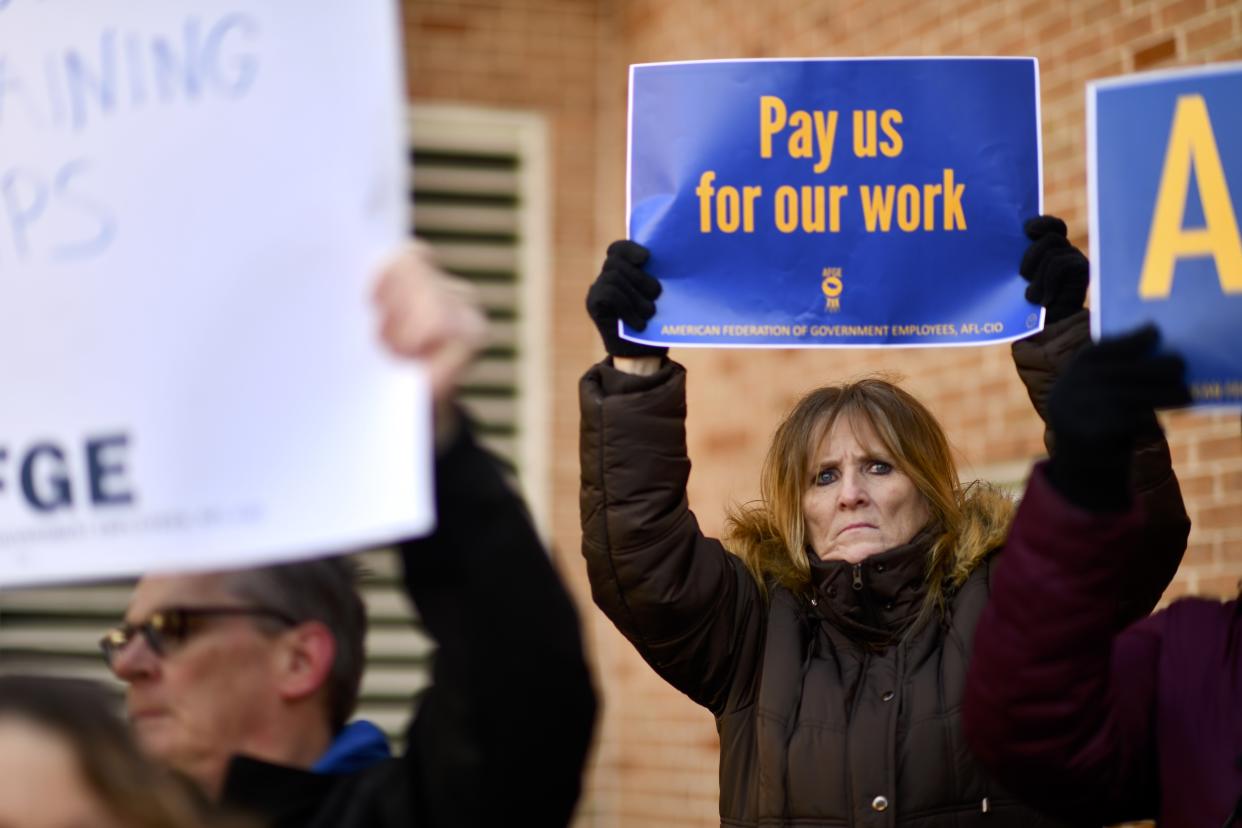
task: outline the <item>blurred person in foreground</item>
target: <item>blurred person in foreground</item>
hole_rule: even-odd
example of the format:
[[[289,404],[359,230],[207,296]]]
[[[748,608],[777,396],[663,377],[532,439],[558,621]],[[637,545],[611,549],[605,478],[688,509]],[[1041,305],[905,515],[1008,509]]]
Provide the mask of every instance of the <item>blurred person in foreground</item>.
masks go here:
[[[200,799],[185,782],[143,756],[102,687],[86,681],[29,676],[0,676],[0,828],[246,828],[249,823],[209,818]]]
[[[1150,409],[1189,403],[1180,357],[1157,353],[1158,331],[1150,327],[1093,346],[1072,365],[1053,391],[1049,413],[1061,441],[1074,447],[1035,468],[993,581],[993,597],[980,622],[965,698],[965,732],[978,756],[1006,784],[1046,810],[1095,824],[1154,819],[1162,826],[1230,826],[1242,821],[1242,602],[1187,597],[1138,622],[1119,610],[1133,569],[1146,565],[1148,505],[1130,484],[1131,447],[1158,427]]]
[[[660,349],[619,339],[618,318],[641,330],[653,313],[661,285],[643,269],[649,252],[632,242],[614,243],[586,301],[611,357],[588,370],[580,385],[583,549],[596,602],[659,674],[714,715],[720,735],[720,817],[724,826],[915,825],[1035,825],[1051,823],[994,782],[966,748],[961,731],[961,702],[973,638],[1011,518],[1012,501],[990,487],[960,483],[944,431],[921,402],[888,382],[872,379],[821,388],[806,395],[776,429],[760,476],[760,500],[733,512],[724,542],[703,536],[687,501],[686,372]],[[1063,221],[1041,216],[1025,226],[1031,243],[1018,269],[1031,282],[1027,297],[1048,307],[1046,331],[1013,344],[1013,356],[1037,410],[1044,415],[1047,390],[1066,361],[1088,340],[1086,312],[1087,261],[1068,241]],[[1166,446],[1158,433],[1135,465],[1149,512],[1143,565],[1134,567],[1121,610],[1130,620],[1150,612],[1184,552],[1188,523]],[[833,352],[821,352],[830,372]]]
[[[436,405],[436,530],[429,536],[399,546],[405,589],[437,645],[431,688],[418,700],[402,757],[390,758],[384,736],[369,722],[347,723],[355,707],[365,660],[366,617],[351,564],[339,558],[224,572],[145,577],[136,586],[122,625],[101,642],[110,667],[127,685],[127,708],[135,733],[146,750],[194,779],[208,795],[276,826],[463,826],[503,824],[565,825],[572,814],[594,719],[595,701],[582,651],[576,612],[517,495],[510,489],[495,458],[480,448],[453,402],[454,387],[483,340],[486,325],[466,289],[433,266],[424,247],[415,244],[384,273],[375,295],[384,343],[398,356],[421,359],[430,373]]]

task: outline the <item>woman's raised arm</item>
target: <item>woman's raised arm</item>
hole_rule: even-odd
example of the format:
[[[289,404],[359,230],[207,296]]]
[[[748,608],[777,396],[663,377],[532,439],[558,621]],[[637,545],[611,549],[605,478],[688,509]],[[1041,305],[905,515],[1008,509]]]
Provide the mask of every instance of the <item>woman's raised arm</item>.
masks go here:
[[[718,541],[704,536],[688,506],[686,489],[690,468],[685,441],[685,370],[665,357],[666,349],[629,342],[617,336],[618,318],[640,330],[654,313],[660,283],[643,270],[648,251],[630,241],[611,245],[601,274],[588,293],[587,306],[611,357],[589,369],[580,384],[581,429],[580,433],[582,542],[595,601],[659,674],[683,692],[718,715],[737,703],[757,665],[764,617],[762,596],[748,569]]]

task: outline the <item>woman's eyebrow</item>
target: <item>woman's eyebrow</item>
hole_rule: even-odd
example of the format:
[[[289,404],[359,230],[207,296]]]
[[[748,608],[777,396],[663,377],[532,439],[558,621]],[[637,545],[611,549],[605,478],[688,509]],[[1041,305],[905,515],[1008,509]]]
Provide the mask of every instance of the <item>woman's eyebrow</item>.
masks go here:
[[[835,455],[827,457],[812,457],[810,465],[811,468],[817,470],[840,465],[841,459]]]

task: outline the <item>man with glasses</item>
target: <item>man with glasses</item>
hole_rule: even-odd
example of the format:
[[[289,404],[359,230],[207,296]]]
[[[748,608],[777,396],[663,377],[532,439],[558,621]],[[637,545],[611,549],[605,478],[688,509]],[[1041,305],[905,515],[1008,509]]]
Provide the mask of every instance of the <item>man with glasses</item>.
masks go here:
[[[452,405],[453,386],[483,340],[483,317],[417,246],[385,274],[376,293],[384,340],[397,355],[420,358],[430,375],[437,406],[436,531],[429,537],[400,546],[405,587],[437,645],[431,688],[420,698],[401,758],[388,758],[383,734],[367,723],[346,724],[354,709],[364,664],[365,613],[350,562],[331,559],[227,572],[147,576],[136,587],[122,625],[105,635],[100,645],[113,672],[127,684],[128,715],[145,750],[191,777],[210,797],[276,826],[565,825],[573,812],[596,706],[581,648],[576,613],[526,515],[491,456],[478,447]]]
[[[144,749],[195,779],[208,793],[218,793],[233,754],[275,758],[288,763],[325,770],[342,770],[341,761],[363,762],[388,754],[382,733],[365,721],[345,727],[356,703],[365,660],[366,615],[352,566],[346,559],[329,559],[246,570],[144,578],[135,590],[126,616],[132,620],[107,633],[101,644],[110,668],[128,685],[127,708],[131,723]],[[322,761],[330,745],[336,748],[328,762]]]

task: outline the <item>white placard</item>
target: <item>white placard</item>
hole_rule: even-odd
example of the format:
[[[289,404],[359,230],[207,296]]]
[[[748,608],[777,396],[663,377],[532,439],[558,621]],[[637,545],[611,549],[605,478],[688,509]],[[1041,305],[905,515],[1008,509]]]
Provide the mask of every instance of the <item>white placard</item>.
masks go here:
[[[418,372],[383,355],[369,294],[379,266],[408,228],[397,9],[390,0],[296,3],[236,0],[0,0],[0,434],[0,586],[128,575],[155,569],[205,568],[288,559],[362,547],[429,530],[433,517],[428,393]]]

